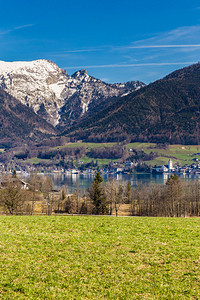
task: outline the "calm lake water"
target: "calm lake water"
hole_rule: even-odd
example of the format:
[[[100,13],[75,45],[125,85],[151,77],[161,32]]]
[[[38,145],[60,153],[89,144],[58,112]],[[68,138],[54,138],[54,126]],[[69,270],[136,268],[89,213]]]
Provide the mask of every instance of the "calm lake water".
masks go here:
[[[83,193],[88,189],[93,181],[95,176],[93,175],[89,175],[75,174],[71,175],[61,174],[48,174],[48,175],[52,180],[56,188],[57,187],[58,188],[65,185],[68,189],[69,193],[71,193],[78,188]],[[106,181],[110,178],[114,178],[118,180],[119,182],[123,183],[123,182],[127,183],[129,181],[131,185],[131,186],[135,187],[141,184],[145,184],[147,185],[151,183],[161,184],[165,184],[170,175],[168,174],[155,174],[139,173],[137,174],[126,174],[104,175],[102,176],[104,180],[105,181]],[[181,180],[192,180],[196,179],[200,180],[200,176],[198,175],[180,175]]]

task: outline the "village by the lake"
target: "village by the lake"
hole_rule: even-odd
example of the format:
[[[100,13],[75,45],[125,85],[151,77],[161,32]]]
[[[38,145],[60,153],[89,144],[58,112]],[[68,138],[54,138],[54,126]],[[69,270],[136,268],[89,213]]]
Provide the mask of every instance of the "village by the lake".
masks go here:
[[[87,168],[83,170],[80,168],[65,169],[62,167],[55,166],[45,167],[44,165],[35,167],[36,166],[23,166],[19,164],[14,162],[10,163],[0,163],[0,174],[12,174],[13,170],[16,170],[17,174],[21,174],[26,176],[34,172],[34,173],[49,174],[49,173],[56,174],[61,174],[72,175],[76,174],[89,175],[95,175],[98,170],[102,175],[117,174],[132,174],[138,171],[135,169],[139,166],[142,168],[145,164],[145,171],[141,170],[145,173],[162,174],[172,174],[174,173],[179,174],[183,174],[200,175],[200,161],[198,158],[194,158],[192,164],[186,164],[182,166],[178,164],[173,165],[173,160],[169,158],[168,164],[163,165],[159,165],[149,166],[142,162],[126,162],[122,163],[114,162],[115,163],[110,162],[108,166],[101,168],[97,165],[96,166]],[[84,162],[79,161],[79,167]],[[200,155],[200,153],[197,154]]]

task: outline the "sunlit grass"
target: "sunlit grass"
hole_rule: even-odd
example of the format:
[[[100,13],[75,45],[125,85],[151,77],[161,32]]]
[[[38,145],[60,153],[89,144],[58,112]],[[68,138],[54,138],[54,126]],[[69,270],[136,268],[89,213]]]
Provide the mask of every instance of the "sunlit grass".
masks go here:
[[[116,159],[101,159],[91,158],[85,155],[86,156],[84,156],[78,161],[82,161],[84,163],[88,163],[92,162],[92,161],[96,163],[97,162],[99,166],[102,166],[107,165],[111,162],[115,162],[118,160]]]
[[[163,218],[90,217],[28,216],[0,216],[0,299],[200,299],[200,293],[200,219],[196,218],[183,219]]]
[[[67,148],[82,147],[86,147],[88,149],[102,147],[111,147],[117,143],[87,143],[77,142],[75,143],[68,143],[62,146],[53,147],[52,150],[57,149]]]
[[[23,163],[37,164],[42,163],[43,164],[47,164],[51,163],[51,160],[49,159],[42,159],[35,157],[28,159],[22,162],[25,162]]]
[[[148,154],[152,151],[158,155],[155,159],[150,161],[146,161],[146,164],[153,166],[156,165],[162,165],[167,163],[170,157],[171,159],[172,157],[173,163],[179,163],[180,165],[191,164],[193,163],[193,158],[199,158],[200,160],[200,155],[193,156],[194,153],[200,153],[200,146],[196,145],[169,145],[167,149],[161,149],[154,143],[141,143],[137,142],[135,143],[131,143],[126,145],[127,149],[134,149],[138,151],[143,151]],[[79,142],[75,143],[69,143],[63,146],[55,147],[50,149],[54,150],[58,150],[63,148],[86,147],[86,155],[79,159],[85,163],[91,162],[92,160],[96,162],[97,161],[101,167],[105,165],[109,164],[110,161],[118,161],[117,159],[113,160],[109,159],[100,159],[90,158],[87,154],[92,148],[103,147],[112,147],[118,143],[86,143]],[[51,160],[45,159],[41,159],[34,157],[36,158],[27,159],[24,163],[38,164],[40,163],[47,164],[51,163]],[[0,151],[1,153],[1,148]]]
[[[149,154],[150,152],[154,152],[159,155],[155,159],[150,161],[145,162],[149,165],[162,165],[167,163],[170,157],[171,159],[172,157],[173,163],[179,163],[180,165],[191,164],[193,163],[192,159],[195,157],[200,159],[200,156],[195,156],[192,154],[196,153],[200,153],[200,146],[196,145],[186,145],[188,146],[182,145],[169,145],[167,149],[158,149],[160,148],[155,146],[157,145],[153,143],[132,143],[127,145],[128,149],[132,148],[138,150],[142,150],[146,153]]]

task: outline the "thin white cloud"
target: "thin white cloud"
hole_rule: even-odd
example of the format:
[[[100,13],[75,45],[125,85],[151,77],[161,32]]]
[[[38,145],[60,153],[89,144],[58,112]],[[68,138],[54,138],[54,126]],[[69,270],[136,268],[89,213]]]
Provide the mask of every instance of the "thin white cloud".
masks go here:
[[[84,66],[80,66],[62,67],[65,69],[78,69],[101,68],[119,68],[134,67],[151,66],[156,66],[179,65],[190,65],[196,63],[196,62],[192,61],[194,62],[167,62],[151,63],[147,63],[129,64],[116,64],[98,65],[92,65]]]
[[[74,49],[65,51],[58,53],[53,53],[52,56],[59,57],[64,57],[71,53],[82,53],[93,52],[120,51],[124,51],[134,49],[171,49],[169,48],[176,50],[177,48],[180,52],[181,49],[191,51],[200,48],[200,25],[195,26],[187,26],[179,27],[173,30],[156,34],[153,37],[142,40],[135,41],[130,45],[119,46],[105,45],[100,46],[96,48]]]
[[[153,37],[142,40],[136,41],[132,43],[131,47],[148,46],[168,46],[187,47],[195,47],[195,45],[199,45],[200,39],[199,40],[200,32],[200,25],[195,25],[197,26],[185,26],[179,27],[173,30],[156,34]]]
[[[120,47],[123,49],[143,49],[160,48],[191,48],[200,47],[200,44],[194,44],[186,45],[188,44],[182,45],[177,45],[169,44],[167,45],[146,45],[134,46]]]
[[[34,24],[27,24],[19,26],[13,28],[2,31],[0,31],[0,35],[5,35],[17,30],[20,30],[25,28],[34,26]]]
[[[167,48],[200,48],[200,44],[163,44],[159,45],[145,45],[127,46],[115,47],[105,46],[101,48],[85,49],[80,49],[65,51],[63,53],[53,54],[53,56],[58,57],[63,57],[67,56],[71,53],[77,53],[92,52],[96,52],[98,51],[103,52],[107,50],[120,50],[139,49],[153,49],[160,48],[158,49]]]
[[[64,53],[74,53],[89,52],[103,51],[106,49],[100,48],[94,48],[90,49],[91,48],[87,49],[78,49],[72,50],[64,51]]]
[[[13,30],[17,30],[24,29],[25,28],[34,26],[34,24],[26,24],[24,25],[18,26],[13,28]]]
[[[68,54],[51,54],[51,57],[70,57],[70,56],[69,52]]]
[[[101,48],[94,48],[82,49],[78,49],[68,50],[58,53],[59,52],[55,53],[51,53],[49,54],[53,57],[66,57],[70,56],[70,54],[82,53],[93,52],[101,52],[105,51],[108,46],[104,46]]]

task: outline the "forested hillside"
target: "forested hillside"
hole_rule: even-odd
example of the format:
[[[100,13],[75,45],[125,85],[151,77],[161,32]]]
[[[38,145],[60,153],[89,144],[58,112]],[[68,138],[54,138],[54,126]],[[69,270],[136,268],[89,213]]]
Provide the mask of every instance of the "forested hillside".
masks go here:
[[[55,135],[57,132],[55,128],[37,115],[35,114],[33,110],[29,108],[24,105],[18,100],[11,96],[6,92],[0,88],[0,143],[4,145],[15,145],[19,144],[23,141],[27,143],[31,140],[32,142],[36,141],[40,141],[42,138],[46,138],[50,136]]]
[[[200,107],[200,63],[196,64],[171,73],[170,75],[126,96],[119,98],[108,107],[96,113],[96,115],[71,128],[64,132],[65,135],[74,136],[78,139],[89,141],[118,141],[128,139],[133,141],[152,142],[160,142],[188,144],[195,144],[199,143]]]

